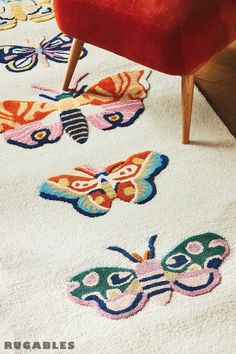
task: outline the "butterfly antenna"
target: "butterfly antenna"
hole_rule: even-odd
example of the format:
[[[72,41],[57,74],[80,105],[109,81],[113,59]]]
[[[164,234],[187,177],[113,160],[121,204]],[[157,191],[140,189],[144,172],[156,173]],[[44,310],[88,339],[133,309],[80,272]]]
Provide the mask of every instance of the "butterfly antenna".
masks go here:
[[[49,88],[48,88],[35,84],[30,85],[33,86],[31,87],[41,91],[54,93],[55,94],[57,95],[61,93],[61,91]]]
[[[76,91],[78,87],[78,85],[83,79],[89,75],[89,73],[86,73],[74,81],[74,84],[72,86],[74,87],[74,91]]]
[[[58,102],[58,99],[54,97],[52,97],[48,95],[43,94],[39,94],[40,97],[45,98],[52,101],[57,102]]]
[[[78,90],[80,91],[77,91],[73,90],[75,91],[72,90],[74,94],[74,96],[75,98],[79,96],[84,93],[85,89],[89,86],[88,85],[84,85]]]
[[[46,40],[46,37],[44,36],[42,40],[40,41],[40,45],[41,47]]]
[[[86,77],[90,74],[88,72],[86,73],[80,77],[75,81],[75,86],[77,87],[80,82]]]
[[[48,88],[43,87],[39,85],[33,84],[31,86],[36,89],[42,91],[46,92],[50,92],[57,96],[59,93],[60,95],[60,91]],[[53,96],[52,98],[51,96],[44,94],[39,94],[40,97],[48,99],[52,101],[58,102],[56,101],[58,101],[56,97]]]
[[[135,263],[140,263],[140,261],[132,256],[132,255],[125,250],[119,247],[115,246],[109,246],[107,249],[118,252],[119,253],[120,253],[131,261]]]
[[[154,236],[151,236],[148,243],[149,251],[149,257],[147,258],[151,259],[155,258],[155,247],[154,245],[157,238],[157,235],[152,235]]]

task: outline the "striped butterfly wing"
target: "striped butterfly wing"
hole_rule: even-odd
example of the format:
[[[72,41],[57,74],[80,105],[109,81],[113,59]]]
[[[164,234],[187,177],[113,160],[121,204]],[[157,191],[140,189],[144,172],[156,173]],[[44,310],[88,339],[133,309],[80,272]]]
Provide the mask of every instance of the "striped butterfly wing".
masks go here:
[[[108,318],[117,320],[131,316],[143,308],[147,300],[147,296],[143,291],[136,274],[132,269],[115,267],[98,267],[80,273],[70,279],[67,289],[68,298],[72,301],[80,305],[93,307],[102,315]]]
[[[67,62],[69,58],[70,51],[73,38],[66,35],[62,33],[60,33],[48,41],[43,43],[41,46],[42,48],[42,52],[46,57],[49,60],[59,63],[67,63]],[[80,60],[84,58],[85,58],[88,53],[88,52],[84,47],[80,56]]]
[[[28,47],[13,45],[3,45],[5,46],[0,46],[0,62],[1,64],[5,64],[7,70],[11,72],[24,72],[30,70],[36,66],[38,62],[38,55],[34,47]]]
[[[111,104],[115,102],[127,102],[131,100],[140,100],[144,99],[147,95],[148,88],[147,77],[149,73],[147,73],[143,70],[136,71],[121,72],[117,74],[104,78],[97,83],[87,89],[82,95],[77,98],[81,105],[91,104],[95,106],[99,106],[105,104]]]
[[[194,296],[206,294],[215,288],[220,282],[220,274],[218,269],[222,262],[229,252],[229,247],[226,240],[217,234],[209,233],[195,236],[188,238],[181,243],[163,258],[162,262],[161,262],[167,278],[172,284],[172,289],[185,295],[190,296]]]
[[[82,107],[83,112],[88,111],[86,115],[88,122],[95,127],[102,130],[110,130],[119,127],[124,127],[132,124],[137,117],[144,111],[143,99],[146,97],[149,85],[147,81],[147,76],[150,74],[141,69],[139,71],[121,72],[115,75],[103,79],[94,85],[87,89],[85,93],[81,95],[78,99],[83,108]],[[89,106],[85,108],[86,104]],[[91,112],[89,109],[91,106]]]
[[[12,10],[7,1],[8,0],[0,0],[0,31],[3,30],[8,30],[15,27],[17,23],[16,19]]]
[[[47,143],[53,143],[59,139],[63,133],[61,122],[57,119],[47,123],[48,117],[50,121],[52,113],[57,110],[54,104],[44,102],[24,101],[9,101],[0,101],[0,131],[3,135],[4,140],[11,144],[26,148],[35,148],[43,145]]]
[[[53,18],[54,18],[54,13],[52,0],[24,0],[23,4],[23,8],[24,12],[29,20],[38,23],[47,21]]]

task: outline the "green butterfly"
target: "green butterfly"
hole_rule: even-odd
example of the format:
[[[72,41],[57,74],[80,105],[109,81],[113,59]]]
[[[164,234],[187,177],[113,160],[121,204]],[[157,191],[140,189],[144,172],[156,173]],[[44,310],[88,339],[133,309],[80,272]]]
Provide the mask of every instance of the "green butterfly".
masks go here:
[[[222,262],[229,252],[229,247],[227,241],[220,236],[212,233],[207,233],[190,237],[182,242],[162,259],[161,262],[155,259],[155,249],[154,244],[156,240],[157,236],[152,236],[149,240],[149,248],[145,253],[143,257],[135,253],[131,254],[125,250],[116,246],[108,247],[109,250],[116,251],[120,253],[131,261],[136,264],[135,270],[127,268],[113,267],[101,267],[95,268],[82,272],[71,278],[67,288],[67,292],[69,299],[78,304],[93,307],[97,309],[101,315],[113,319],[127,318],[142,309],[147,301],[151,298],[155,298],[157,303],[163,305],[169,302],[173,290],[188,296],[196,296],[205,294],[213,290],[220,283],[220,274],[218,269]]]

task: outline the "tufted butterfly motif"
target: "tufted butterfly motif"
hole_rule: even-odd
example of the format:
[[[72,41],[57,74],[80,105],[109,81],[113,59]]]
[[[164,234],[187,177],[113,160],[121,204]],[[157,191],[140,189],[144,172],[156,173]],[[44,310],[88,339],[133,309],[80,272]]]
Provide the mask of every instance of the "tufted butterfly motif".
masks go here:
[[[40,62],[44,67],[49,67],[49,61],[60,63],[67,63],[69,56],[72,42],[72,38],[62,33],[60,33],[48,41],[44,40],[39,43],[32,46],[6,45],[0,46],[0,63],[5,64],[7,71],[18,73],[27,71],[32,69]],[[87,54],[87,51],[84,47],[81,55],[79,59],[83,59]]]
[[[82,214],[91,217],[97,217],[106,214],[110,209],[114,200],[117,199],[126,202],[138,204],[144,204],[153,198],[156,193],[156,188],[154,182],[154,177],[162,171],[167,166],[168,162],[167,156],[156,153],[158,152],[146,151],[144,152],[135,154],[131,156],[125,161],[117,162],[103,169],[97,170],[89,166],[75,168],[73,175],[65,174],[49,178],[46,182],[42,184],[39,190],[40,196],[46,199],[55,200],[71,203],[76,210]]]
[[[75,92],[66,92],[60,93],[53,90],[47,90],[57,94],[53,97],[43,94],[39,95],[49,100],[44,102],[30,101],[18,101],[12,100],[0,101],[0,132],[8,143],[25,148],[36,148],[48,143],[54,143],[60,139],[64,131],[75,141],[81,144],[85,143],[89,136],[89,124],[96,128],[104,131],[131,125],[144,110],[143,99],[146,97],[149,86],[147,80],[148,73],[143,70],[138,71],[122,72],[115,75],[104,78],[94,85],[88,87],[84,85]],[[87,76],[87,74],[78,80],[77,84]]]
[[[52,0],[0,0],[0,30],[7,30],[13,28],[17,25],[17,21],[25,21],[29,20],[33,22],[43,22],[51,19],[54,17],[53,4]]]
[[[93,307],[102,315],[108,318],[116,320],[129,317],[142,309],[149,299],[153,300],[160,305],[166,305],[170,300],[172,292],[175,291],[187,296],[194,296],[203,295],[213,290],[220,282],[220,274],[218,269],[222,262],[229,252],[228,242],[220,236],[212,233],[206,233],[204,234],[190,237],[183,241],[169,253],[159,262],[155,257],[155,250],[154,243],[157,236],[152,236],[149,241],[149,248],[142,257],[136,253],[131,254],[121,248],[113,246],[107,249],[118,252],[127,258],[135,264],[135,269],[115,267],[99,267],[82,272],[71,278],[67,288],[67,294],[70,300],[81,305]]]

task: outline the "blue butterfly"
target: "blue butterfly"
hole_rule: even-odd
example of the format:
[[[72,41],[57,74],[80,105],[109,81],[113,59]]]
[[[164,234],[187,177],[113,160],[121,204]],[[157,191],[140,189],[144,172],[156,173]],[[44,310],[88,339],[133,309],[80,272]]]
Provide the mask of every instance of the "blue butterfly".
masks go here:
[[[40,44],[33,47],[22,46],[8,45],[0,46],[0,63],[5,64],[7,69],[12,72],[24,72],[33,69],[37,65],[39,61],[45,66],[49,66],[49,60],[59,63],[66,63],[68,59],[72,42],[72,38],[60,32],[57,36],[48,41],[43,40]],[[86,49],[84,48],[82,53],[80,59],[83,59],[88,53]]]

